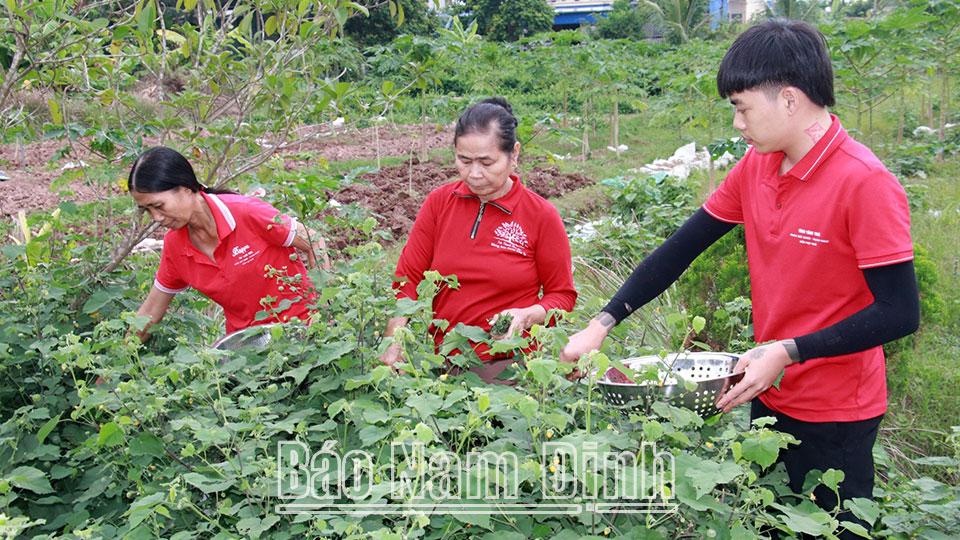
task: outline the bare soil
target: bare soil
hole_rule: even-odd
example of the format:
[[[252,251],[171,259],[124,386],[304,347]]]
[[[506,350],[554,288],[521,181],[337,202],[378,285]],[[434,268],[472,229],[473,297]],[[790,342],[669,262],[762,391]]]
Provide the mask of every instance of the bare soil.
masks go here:
[[[71,192],[62,197],[49,190],[51,183],[60,177],[71,162],[67,159],[56,159],[57,153],[66,145],[62,140],[46,139],[25,143],[22,149],[16,144],[0,145],[0,169],[10,180],[0,182],[0,216],[16,214],[20,210],[27,212],[54,208],[63,200],[71,200],[79,204],[98,200],[96,189],[80,179],[68,185]],[[283,145],[278,151],[280,155],[292,157],[309,153],[311,160],[290,159],[285,163],[288,169],[302,168],[316,163],[315,159],[325,159],[329,162],[375,159],[379,150],[381,157],[409,155],[420,151],[419,126],[380,126],[379,133],[373,128],[346,130],[317,125],[303,127],[294,134],[299,143]],[[427,129],[426,146],[428,151],[449,147],[452,143],[453,135],[452,126],[428,125]],[[90,155],[80,148],[85,148],[82,141],[74,147],[81,156],[77,160],[89,163],[103,162],[101,158]],[[119,188],[115,187],[101,197],[119,193]],[[146,140],[145,145],[155,145],[159,140]]]
[[[371,211],[381,222],[380,230],[388,231],[394,241],[406,239],[425,197],[434,189],[458,177],[456,169],[449,164],[436,161],[419,162],[415,157],[408,164],[383,168],[377,172],[358,176],[361,181],[333,194],[332,198],[342,205],[353,203]],[[594,183],[583,175],[560,173],[556,167],[541,168],[536,166],[520,173],[521,180],[528,189],[547,199],[556,197]],[[331,248],[338,249],[354,242],[355,231],[341,227],[334,227],[328,233],[327,243]]]
[[[66,191],[59,193],[50,191],[50,185],[72,165],[69,160],[55,157],[65,144],[57,140],[39,140],[25,144],[22,149],[16,144],[0,145],[0,169],[11,179],[0,182],[0,216],[14,215],[21,210],[28,212],[55,208],[64,199],[81,204],[120,194],[119,185],[98,188],[80,180],[72,182]],[[458,176],[451,162],[429,161],[422,163],[411,157],[404,165],[385,167],[378,172],[360,176],[361,181],[331,196],[344,206],[353,203],[373,213],[381,221],[381,229],[389,232],[393,240],[402,240],[407,236],[423,200],[429,192]],[[378,154],[382,157],[418,155],[420,150],[419,125],[398,127],[380,126],[379,133],[373,128],[338,130],[329,126],[306,126],[294,135],[299,143],[284,145],[278,152],[287,158],[285,168],[293,170],[313,165],[321,158],[331,162],[375,159]],[[560,173],[556,167],[543,168],[526,166],[521,174],[524,184],[534,192],[546,198],[554,198],[594,182],[581,175]],[[428,126],[425,140],[428,151],[451,147],[453,138],[452,126]],[[336,249],[357,242],[356,231],[347,226],[333,224],[328,232],[328,243]],[[80,160],[90,163],[102,162],[101,158],[81,154]],[[82,143],[74,148],[86,148]],[[147,141],[148,146],[158,141]]]

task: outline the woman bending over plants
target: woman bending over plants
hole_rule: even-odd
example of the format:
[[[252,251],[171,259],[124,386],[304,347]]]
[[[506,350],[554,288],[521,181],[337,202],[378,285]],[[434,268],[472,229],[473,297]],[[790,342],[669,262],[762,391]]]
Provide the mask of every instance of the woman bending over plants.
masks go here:
[[[573,282],[569,241],[557,209],[543,198],[527,190],[518,176],[514,174],[520,149],[516,136],[517,121],[508,102],[502,98],[490,98],[469,107],[456,122],[454,141],[455,161],[460,180],[440,187],[430,193],[420,210],[397,265],[395,286],[397,298],[417,299],[417,287],[427,270],[457,276],[459,288],[442,288],[433,299],[434,317],[448,321],[450,329],[459,323],[491,330],[492,319],[494,339],[508,338],[537,324],[543,324],[550,309],[572,310],[577,297]],[[514,361],[510,353],[491,354],[489,345],[478,343],[472,346],[485,365],[472,370],[489,382]],[[402,360],[401,348],[392,343],[379,359],[390,367]],[[409,323],[408,317],[395,317],[388,321],[385,336],[392,336],[396,329]],[[438,347],[444,339],[445,331],[433,325],[430,330]]]
[[[317,265],[314,247],[323,251],[323,267],[330,267],[322,238],[315,236],[313,246],[303,225],[284,215],[264,201],[223,190],[205,187],[199,183],[191,165],[180,153],[165,147],[154,147],[143,153],[133,164],[128,181],[130,192],[140,209],[149,213],[152,219],[169,229],[165,235],[159,268],[152,288],[137,314],[150,316],[150,320],[139,334],[142,341],[148,339],[148,328],[162,319],[176,293],[192,287],[220,305],[225,312],[227,333],[259,324],[309,318],[308,305],[314,296],[305,265],[296,252],[304,252],[311,268]],[[256,314],[263,309],[271,312],[271,316],[257,320]]]

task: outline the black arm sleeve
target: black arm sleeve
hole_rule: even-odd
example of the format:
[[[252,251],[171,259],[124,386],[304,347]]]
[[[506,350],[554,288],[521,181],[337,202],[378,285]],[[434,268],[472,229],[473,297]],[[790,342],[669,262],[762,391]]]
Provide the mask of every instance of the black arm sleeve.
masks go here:
[[[736,224],[725,222],[714,218],[701,208],[696,211],[676,232],[640,263],[602,311],[611,314],[618,323],[637,309],[656,297],[670,286],[694,260],[701,253],[725,234],[734,228]]]
[[[918,289],[912,260],[901,263],[862,270],[866,281],[875,301],[865,308],[834,324],[818,331],[795,338],[795,342],[802,362],[808,359],[844,355],[869,349],[909,335],[918,329],[920,317]]]

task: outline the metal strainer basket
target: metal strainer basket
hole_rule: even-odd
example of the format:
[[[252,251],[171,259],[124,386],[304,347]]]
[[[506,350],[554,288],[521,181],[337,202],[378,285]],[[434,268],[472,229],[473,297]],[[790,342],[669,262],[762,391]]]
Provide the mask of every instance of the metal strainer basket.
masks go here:
[[[270,328],[278,323],[267,323],[269,324],[257,325],[235,331],[230,333],[216,341],[211,347],[212,349],[228,351],[232,351],[237,350],[243,347],[260,347],[267,344],[272,338]]]
[[[688,353],[671,353],[664,358],[654,355],[631,358],[623,361],[624,366],[633,370],[640,370],[647,366],[659,366],[657,380],[645,380],[635,383],[613,366],[597,382],[601,393],[608,403],[622,407],[625,411],[636,410],[646,414],[655,401],[664,401],[691,409],[704,419],[719,412],[715,404],[720,394],[744,377],[742,372],[732,373],[739,356],[730,353],[692,352]],[[696,387],[688,391],[683,381],[695,383]]]

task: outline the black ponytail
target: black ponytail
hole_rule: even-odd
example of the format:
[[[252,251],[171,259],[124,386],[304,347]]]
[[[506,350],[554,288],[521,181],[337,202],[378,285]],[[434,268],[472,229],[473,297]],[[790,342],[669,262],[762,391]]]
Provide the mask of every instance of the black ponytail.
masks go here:
[[[235,194],[232,191],[208,187],[200,184],[192,167],[187,159],[177,151],[166,147],[153,147],[142,153],[133,164],[128,179],[128,187],[130,192],[155,193],[166,191],[180,187],[185,187],[194,192],[202,192],[210,194]]]

